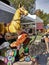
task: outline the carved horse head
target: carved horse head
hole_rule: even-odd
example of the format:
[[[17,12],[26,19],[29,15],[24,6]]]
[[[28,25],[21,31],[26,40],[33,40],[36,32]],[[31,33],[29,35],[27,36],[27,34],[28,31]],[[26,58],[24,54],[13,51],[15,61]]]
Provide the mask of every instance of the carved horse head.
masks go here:
[[[24,6],[21,5],[21,2],[19,5],[20,14],[23,15],[28,15],[28,11],[26,10]]]

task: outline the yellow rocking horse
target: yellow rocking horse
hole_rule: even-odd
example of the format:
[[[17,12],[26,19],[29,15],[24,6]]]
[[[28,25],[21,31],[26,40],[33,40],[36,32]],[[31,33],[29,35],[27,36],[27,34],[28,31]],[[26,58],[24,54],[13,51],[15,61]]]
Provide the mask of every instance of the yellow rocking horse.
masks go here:
[[[6,28],[7,28],[7,32],[14,33],[18,33],[20,31],[21,27],[21,23],[20,18],[21,20],[21,15],[26,15],[24,16],[28,15],[28,11],[24,8],[25,7],[20,5],[22,4],[19,4],[19,8],[17,9],[11,22]]]

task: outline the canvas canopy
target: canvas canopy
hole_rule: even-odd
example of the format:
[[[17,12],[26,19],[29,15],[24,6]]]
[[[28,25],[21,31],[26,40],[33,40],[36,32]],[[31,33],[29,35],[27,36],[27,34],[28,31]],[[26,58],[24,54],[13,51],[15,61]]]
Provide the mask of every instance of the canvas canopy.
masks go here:
[[[16,10],[16,9],[0,1],[0,22],[5,22],[6,23],[11,21]],[[31,21],[31,23],[36,21],[37,22],[43,22],[43,20],[38,17],[39,16],[29,14],[26,16],[22,16],[22,20],[26,21]],[[24,21],[23,23],[25,23]],[[27,23],[28,23],[29,22],[27,22]]]

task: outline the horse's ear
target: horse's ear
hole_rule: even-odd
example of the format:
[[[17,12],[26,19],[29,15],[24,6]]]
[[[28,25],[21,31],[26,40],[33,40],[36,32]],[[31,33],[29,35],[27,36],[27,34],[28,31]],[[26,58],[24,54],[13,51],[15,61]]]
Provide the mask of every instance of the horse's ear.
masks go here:
[[[20,2],[19,7],[20,9],[22,6]]]

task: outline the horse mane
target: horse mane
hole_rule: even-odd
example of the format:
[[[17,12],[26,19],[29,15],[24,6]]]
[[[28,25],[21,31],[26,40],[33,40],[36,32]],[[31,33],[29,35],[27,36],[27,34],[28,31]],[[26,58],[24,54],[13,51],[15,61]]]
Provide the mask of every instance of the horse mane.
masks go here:
[[[4,34],[6,30],[5,29],[4,23],[0,23],[0,34]]]
[[[4,29],[4,24],[2,23],[0,23],[0,33],[3,33]]]

